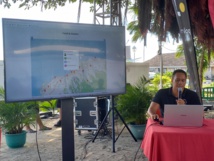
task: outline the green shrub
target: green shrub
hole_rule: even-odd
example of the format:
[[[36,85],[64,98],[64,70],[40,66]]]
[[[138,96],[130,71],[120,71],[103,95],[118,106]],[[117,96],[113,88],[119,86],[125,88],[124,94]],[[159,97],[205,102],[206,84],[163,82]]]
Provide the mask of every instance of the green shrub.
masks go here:
[[[152,98],[153,96],[152,92],[149,90],[148,86],[149,80],[146,80],[145,76],[141,77],[136,85],[127,85],[126,89],[126,93],[118,96],[116,98],[116,107],[121,115],[127,123],[141,124],[145,124],[147,120],[147,116],[146,114]]]
[[[22,102],[6,103],[4,100],[4,89],[2,88],[0,88],[0,95],[1,99],[0,104],[0,127],[7,133],[12,134],[21,133],[24,127],[24,126],[29,125],[35,124],[35,120],[36,120],[38,104],[35,102]]]

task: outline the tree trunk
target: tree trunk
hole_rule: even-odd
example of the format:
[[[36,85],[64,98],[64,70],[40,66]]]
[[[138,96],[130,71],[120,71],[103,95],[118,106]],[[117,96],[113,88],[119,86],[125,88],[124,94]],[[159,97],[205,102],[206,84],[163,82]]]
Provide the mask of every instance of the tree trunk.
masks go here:
[[[203,82],[203,72],[204,58],[204,52],[202,52],[200,57],[199,64],[199,70],[198,68],[199,72],[198,70],[199,76],[199,81],[202,88]]]
[[[81,10],[81,6],[82,0],[79,0],[78,15],[77,18],[77,23],[79,23],[80,19]]]

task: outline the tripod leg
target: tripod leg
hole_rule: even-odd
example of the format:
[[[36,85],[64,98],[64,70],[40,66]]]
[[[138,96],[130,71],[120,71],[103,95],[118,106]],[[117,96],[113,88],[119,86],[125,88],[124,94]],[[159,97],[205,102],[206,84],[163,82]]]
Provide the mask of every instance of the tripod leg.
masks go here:
[[[121,120],[131,135],[136,142],[137,142],[137,140],[134,135],[133,135],[131,131],[122,117],[116,108],[114,108],[114,109],[119,117],[120,117]]]
[[[115,128],[114,115],[114,109],[113,108],[110,109],[113,109],[112,112],[112,152],[115,152]],[[112,107],[115,107],[113,106],[114,102],[112,98],[112,100]]]
[[[102,128],[107,118],[111,111],[111,109],[110,109],[107,114],[104,118],[99,128],[98,129],[98,130],[95,135],[95,136],[92,141],[93,142],[94,142],[98,134]]]
[[[126,126],[124,126],[120,132],[115,140],[115,143],[117,141],[119,137],[122,133]]]

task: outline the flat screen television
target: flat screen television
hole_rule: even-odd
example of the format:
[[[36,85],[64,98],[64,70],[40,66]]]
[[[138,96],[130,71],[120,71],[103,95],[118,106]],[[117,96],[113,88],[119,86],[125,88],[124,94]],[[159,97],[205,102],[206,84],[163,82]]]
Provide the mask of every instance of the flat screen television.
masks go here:
[[[3,32],[3,46],[4,52],[5,100],[8,102],[56,99],[63,99],[73,97],[104,96],[121,94],[125,93],[126,77],[125,46],[125,26],[111,26],[73,23],[57,22],[30,20],[14,19],[2,18]]]

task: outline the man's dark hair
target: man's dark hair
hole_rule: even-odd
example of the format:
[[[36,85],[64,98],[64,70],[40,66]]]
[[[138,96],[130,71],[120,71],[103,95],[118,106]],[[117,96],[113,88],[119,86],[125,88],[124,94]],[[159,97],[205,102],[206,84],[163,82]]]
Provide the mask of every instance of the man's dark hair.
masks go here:
[[[183,73],[187,79],[187,74],[184,70],[180,69],[177,69],[173,71],[172,78],[174,78],[175,74],[178,73]]]

